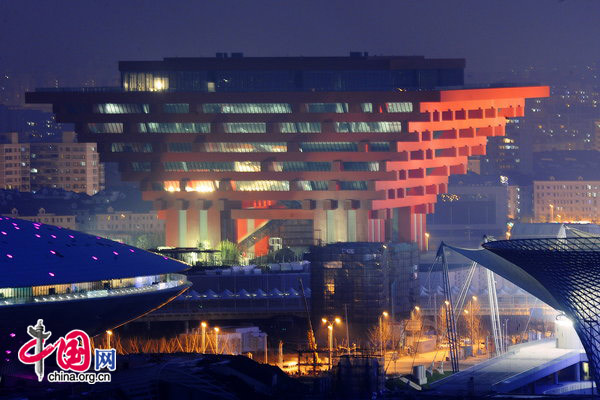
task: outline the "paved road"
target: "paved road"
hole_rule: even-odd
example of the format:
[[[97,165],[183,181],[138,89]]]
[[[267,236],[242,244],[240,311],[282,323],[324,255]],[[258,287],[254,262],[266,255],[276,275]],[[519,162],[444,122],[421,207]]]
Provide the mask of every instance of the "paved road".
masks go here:
[[[543,341],[522,344],[518,346],[513,346],[509,352],[501,356],[490,359],[442,380],[432,384],[432,388],[435,392],[442,393],[468,394],[470,385],[475,395],[490,393],[492,385],[545,364],[574,352],[578,352],[578,350],[556,348],[555,340],[545,340]],[[470,384],[471,377],[473,380]]]

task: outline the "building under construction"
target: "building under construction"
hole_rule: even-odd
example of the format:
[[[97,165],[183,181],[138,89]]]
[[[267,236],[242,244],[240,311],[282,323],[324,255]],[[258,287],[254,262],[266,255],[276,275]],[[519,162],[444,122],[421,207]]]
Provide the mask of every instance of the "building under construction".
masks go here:
[[[321,247],[313,247],[307,257],[311,263],[312,317],[315,326],[321,325],[320,318],[340,316],[348,325],[353,337],[364,337],[366,330],[378,324],[378,319],[385,310],[397,318],[406,318],[415,304],[417,293],[417,268],[419,261],[419,253],[417,244],[353,242],[355,243],[336,243]]]

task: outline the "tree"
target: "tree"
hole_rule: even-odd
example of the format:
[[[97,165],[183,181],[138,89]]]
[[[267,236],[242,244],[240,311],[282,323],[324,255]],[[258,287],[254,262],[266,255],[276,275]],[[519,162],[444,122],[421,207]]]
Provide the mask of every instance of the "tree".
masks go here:
[[[238,245],[227,240],[219,242],[218,250],[220,251],[222,263],[228,265],[232,265],[239,264],[240,257],[241,255],[241,251]]]

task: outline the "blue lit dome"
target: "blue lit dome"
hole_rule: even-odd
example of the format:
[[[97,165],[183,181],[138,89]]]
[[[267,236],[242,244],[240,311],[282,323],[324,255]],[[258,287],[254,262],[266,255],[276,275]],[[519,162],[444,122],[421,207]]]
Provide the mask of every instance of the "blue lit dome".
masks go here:
[[[76,282],[84,282],[172,273],[186,269],[187,265],[178,261],[113,241],[59,227],[6,217],[0,217],[0,267],[3,271],[0,275],[0,288],[61,284]]]
[[[0,216],[0,321],[0,354],[5,355],[0,360],[0,364],[11,365],[16,350],[28,339],[27,326],[36,324],[38,318],[42,320],[55,339],[74,329],[84,330],[92,337],[134,319],[165,304],[181,294],[191,286],[185,275],[177,273],[188,268],[187,264],[159,255],[109,240],[59,227]]]

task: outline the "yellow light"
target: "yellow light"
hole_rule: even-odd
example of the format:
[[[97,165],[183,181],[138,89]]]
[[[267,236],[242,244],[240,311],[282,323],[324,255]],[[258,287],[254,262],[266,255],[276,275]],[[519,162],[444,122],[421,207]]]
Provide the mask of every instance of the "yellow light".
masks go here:
[[[420,307],[419,306],[415,306],[415,310],[418,311],[420,311]]]
[[[465,309],[464,312],[465,314],[469,314],[469,311]]]
[[[341,324],[341,319],[338,317],[336,317],[335,320],[335,322],[339,324],[340,322]]]
[[[426,232],[425,235],[426,238],[429,238],[430,236],[430,234]]]
[[[333,330],[333,326],[332,325],[328,325],[328,329],[331,330]]]
[[[472,298],[475,302],[476,301],[478,300],[477,296],[472,296]]]
[[[207,323],[205,322],[201,322],[201,326],[204,327],[208,326],[207,325]]]
[[[214,331],[218,333],[219,332],[219,328],[217,326],[216,328],[215,326]]]
[[[155,78],[154,81],[154,89],[157,90],[162,90],[164,89],[164,85],[161,79],[159,78]]]
[[[321,320],[323,324],[327,323],[327,319],[326,318],[322,318]]]
[[[448,306],[449,305],[449,301],[447,300],[445,300],[445,305]]]
[[[389,315],[387,311],[384,311],[382,314],[383,316],[387,318],[388,316]]]
[[[113,333],[112,330],[107,330],[106,332],[110,337]]]

